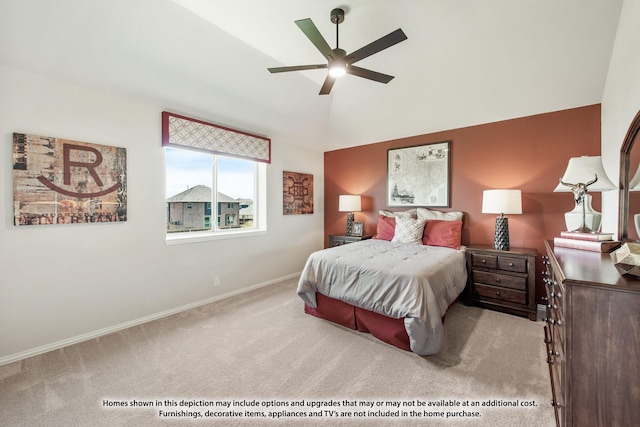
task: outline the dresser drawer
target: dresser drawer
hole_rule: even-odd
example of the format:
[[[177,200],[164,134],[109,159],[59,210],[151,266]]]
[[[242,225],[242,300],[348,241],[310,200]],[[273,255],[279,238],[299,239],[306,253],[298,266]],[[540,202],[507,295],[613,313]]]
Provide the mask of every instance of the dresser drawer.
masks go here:
[[[517,290],[475,283],[474,286],[474,293],[482,297],[490,298],[513,303],[520,304],[526,304],[527,300],[526,292]]]
[[[511,275],[484,271],[477,271],[473,271],[474,282],[484,284],[515,289],[524,291],[527,287],[527,278],[525,277]]]
[[[498,258],[498,268],[501,270],[516,272],[525,273],[527,272],[527,260],[525,259],[512,257],[500,256]]]
[[[494,255],[479,254],[473,253],[471,256],[472,261],[472,265],[475,267],[497,268],[498,264],[497,259],[498,257]]]

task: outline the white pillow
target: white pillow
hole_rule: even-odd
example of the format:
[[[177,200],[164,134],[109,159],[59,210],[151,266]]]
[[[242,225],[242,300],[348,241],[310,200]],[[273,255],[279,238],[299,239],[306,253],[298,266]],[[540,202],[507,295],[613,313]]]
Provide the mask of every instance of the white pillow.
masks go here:
[[[402,218],[411,218],[416,219],[417,215],[416,213],[416,209],[414,208],[415,209],[411,209],[403,211],[395,211],[379,210],[379,214],[387,217]]]
[[[396,224],[394,236],[391,241],[397,243],[418,244],[422,244],[422,238],[426,220],[422,219],[417,219],[400,217],[396,219]]]
[[[446,212],[438,211],[425,208],[417,208],[417,219],[434,220],[462,221],[464,214],[458,211]]]

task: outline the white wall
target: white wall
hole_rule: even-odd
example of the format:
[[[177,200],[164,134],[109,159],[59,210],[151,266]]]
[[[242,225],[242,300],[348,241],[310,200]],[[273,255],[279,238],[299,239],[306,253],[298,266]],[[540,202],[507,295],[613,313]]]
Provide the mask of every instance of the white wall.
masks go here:
[[[619,182],[619,160],[620,148],[630,124],[636,114],[640,109],[640,55],[638,55],[638,46],[640,46],[640,26],[636,23],[640,22],[640,2],[636,0],[625,0],[622,9],[602,102],[602,154],[605,170],[614,183]],[[618,208],[618,195],[616,191],[603,193],[603,230],[617,230]]]
[[[161,110],[173,110],[171,105],[147,105],[9,69],[0,67],[0,134],[2,138],[0,185],[1,196],[0,225],[0,364],[37,353],[194,304],[289,277],[300,271],[309,253],[323,247],[323,154],[291,145],[281,136],[265,135],[272,138],[272,162],[268,167],[268,234],[261,236],[168,246],[164,243],[165,227],[164,152],[161,146]],[[60,226],[14,227],[12,214],[12,132],[21,132],[127,148],[128,221],[117,224],[87,224]],[[283,169],[314,174],[315,214],[284,216],[282,212],[282,173]],[[221,286],[213,288],[214,276],[220,276]],[[217,117],[203,117],[216,124]],[[174,111],[188,116],[190,111]]]

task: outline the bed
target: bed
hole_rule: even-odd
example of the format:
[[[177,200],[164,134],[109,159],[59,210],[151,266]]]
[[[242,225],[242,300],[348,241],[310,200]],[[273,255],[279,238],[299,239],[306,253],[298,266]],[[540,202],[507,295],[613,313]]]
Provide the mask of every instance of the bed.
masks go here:
[[[297,293],[304,302],[305,312],[352,329],[370,333],[377,338],[402,349],[421,355],[435,354],[440,351],[444,338],[444,318],[447,310],[465,288],[467,277],[464,246],[459,245],[462,224],[461,213],[436,213],[426,210],[430,218],[435,215],[436,219],[421,218],[414,210],[400,213],[380,212],[375,238],[317,251],[311,254],[307,260],[298,283]],[[406,237],[406,223],[412,224],[413,237]]]

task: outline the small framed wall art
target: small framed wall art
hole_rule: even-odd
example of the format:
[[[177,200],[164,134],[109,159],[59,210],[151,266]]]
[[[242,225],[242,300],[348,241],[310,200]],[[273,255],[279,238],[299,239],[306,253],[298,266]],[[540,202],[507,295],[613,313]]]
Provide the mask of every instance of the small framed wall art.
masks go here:
[[[314,214],[313,178],[313,174],[283,171],[283,215],[306,214]]]

